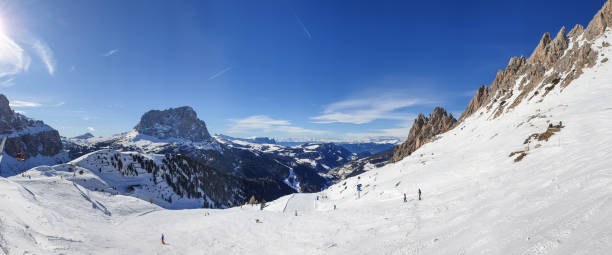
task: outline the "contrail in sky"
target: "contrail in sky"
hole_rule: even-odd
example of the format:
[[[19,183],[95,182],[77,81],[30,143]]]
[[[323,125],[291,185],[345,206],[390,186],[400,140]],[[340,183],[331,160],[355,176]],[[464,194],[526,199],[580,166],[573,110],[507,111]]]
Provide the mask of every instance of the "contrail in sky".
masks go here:
[[[229,67],[227,68],[226,68],[218,72],[213,75],[208,79],[209,81],[214,79],[220,76],[221,76],[225,73],[231,70],[232,68],[233,67]]]
[[[311,34],[307,28],[301,20],[297,15],[295,12],[293,12],[294,16],[302,28],[307,37],[310,39],[312,38]]]

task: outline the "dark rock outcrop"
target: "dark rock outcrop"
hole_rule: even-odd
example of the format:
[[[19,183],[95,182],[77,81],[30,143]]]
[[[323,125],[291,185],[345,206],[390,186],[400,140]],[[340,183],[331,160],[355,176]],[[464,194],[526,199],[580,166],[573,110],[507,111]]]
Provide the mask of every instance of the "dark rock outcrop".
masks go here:
[[[191,107],[185,106],[183,107],[167,109],[162,111],[156,110],[149,111],[142,116],[140,121],[135,128],[139,133],[147,135],[161,139],[178,138],[189,140],[195,142],[209,141],[211,137],[204,122],[198,118],[196,113]]]
[[[8,165],[6,157],[0,167],[0,175],[6,175],[15,174],[21,171],[35,166],[39,163],[58,163],[51,158],[63,152],[62,147],[62,143],[58,131],[45,124],[41,121],[31,119],[13,111],[9,105],[9,101],[4,95],[0,94],[0,138],[7,137],[7,140],[4,149],[5,154],[16,159],[18,154],[23,154],[24,161],[20,163]],[[35,162],[30,161],[29,159],[38,156],[50,157],[46,159],[40,159]]]
[[[442,107],[436,107],[431,115],[428,118],[421,114],[416,118],[410,131],[407,140],[403,143],[395,147],[391,161],[392,162],[396,162],[411,154],[424,144],[433,140],[436,135],[443,133],[454,127],[457,121],[452,115],[447,113]]]
[[[16,157],[17,153],[23,153],[26,159],[39,155],[48,156],[56,155],[62,151],[62,145],[58,131],[45,124],[41,121],[31,119],[13,111],[10,107],[8,99],[4,95],[0,94],[0,137],[8,136],[5,148],[5,153],[12,157]]]

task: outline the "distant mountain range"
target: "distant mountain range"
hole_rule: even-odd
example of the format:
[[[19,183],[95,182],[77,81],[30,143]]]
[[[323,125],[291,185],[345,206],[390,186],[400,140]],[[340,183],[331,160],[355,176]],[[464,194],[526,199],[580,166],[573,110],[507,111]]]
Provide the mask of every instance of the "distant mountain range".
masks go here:
[[[167,159],[184,158],[192,159],[191,164],[199,167],[188,166],[178,167],[182,170],[173,171],[157,163],[161,170],[152,174],[161,180],[165,180],[168,185],[184,192],[174,193],[175,199],[184,199],[184,194],[191,194],[199,199],[204,199],[203,195],[196,195],[199,187],[190,181],[180,181],[180,176],[197,174],[191,171],[204,167],[229,178],[237,178],[244,181],[231,182],[238,186],[229,188],[244,191],[228,203],[212,202],[207,205],[214,207],[232,205],[254,196],[258,199],[270,199],[294,192],[316,192],[332,184],[338,178],[329,171],[351,161],[393,147],[393,143],[388,142],[374,143],[346,143],[312,142],[291,146],[280,145],[273,139],[264,137],[252,138],[237,138],[224,135],[210,136],[204,122],[198,119],[194,110],[190,107],[178,107],[161,111],[155,110],[145,113],[133,130],[120,134],[107,137],[95,137],[90,134],[62,139],[64,149],[68,151],[72,160],[83,156],[90,157],[103,149],[109,153],[136,153],[137,157],[152,158],[166,157]],[[251,182],[260,183],[264,181],[265,190],[251,190]],[[108,166],[108,162],[100,162],[96,165],[88,165],[89,170]],[[221,201],[219,197],[207,194],[209,201]],[[125,171],[129,163],[124,163],[122,168],[117,167],[116,171]],[[136,168],[144,168],[144,165],[136,165]]]

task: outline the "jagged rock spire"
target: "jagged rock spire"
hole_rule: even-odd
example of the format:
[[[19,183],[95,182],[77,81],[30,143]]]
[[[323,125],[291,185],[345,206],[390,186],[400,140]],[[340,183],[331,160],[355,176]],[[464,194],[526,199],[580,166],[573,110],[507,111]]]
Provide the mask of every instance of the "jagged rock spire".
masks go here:
[[[598,55],[592,44],[594,38],[601,35],[612,23],[612,2],[607,1],[594,17],[586,29],[580,25],[576,25],[568,34],[565,27],[562,27],[553,39],[549,33],[544,34],[528,59],[520,58],[511,58],[505,71],[499,70],[489,89],[481,87],[461,116],[460,121],[471,115],[483,106],[487,105],[487,111],[493,109],[494,114],[488,116],[497,119],[503,112],[516,106],[525,100],[531,100],[536,95],[545,96],[547,92],[538,93],[544,86],[549,87],[558,83],[562,89],[582,74],[582,68],[594,66]],[[575,43],[578,39],[585,40],[582,44],[575,44],[569,51],[570,43]],[[517,96],[512,95],[516,92],[521,93]],[[567,74],[562,77],[563,73]],[[514,100],[509,102],[506,100]]]
[[[612,2],[607,1],[604,5],[595,15],[587,27],[585,31],[585,36],[587,40],[591,40],[605,31],[608,26],[612,25]]]
[[[419,114],[412,126],[406,141],[395,148],[391,162],[396,162],[411,154],[424,144],[432,140],[437,135],[445,132],[454,127],[457,121],[452,115],[447,113],[442,107],[436,107],[432,113],[427,118],[423,114]]]
[[[573,29],[569,32],[568,36],[573,39],[577,38],[579,36],[584,33],[584,27],[580,24],[576,24]]]

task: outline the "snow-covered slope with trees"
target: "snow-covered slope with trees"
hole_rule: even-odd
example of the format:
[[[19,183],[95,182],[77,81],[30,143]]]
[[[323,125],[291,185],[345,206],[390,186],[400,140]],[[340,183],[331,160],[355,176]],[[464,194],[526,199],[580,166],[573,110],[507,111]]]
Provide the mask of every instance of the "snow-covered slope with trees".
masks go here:
[[[306,144],[295,146],[287,146],[264,143],[254,140],[235,138],[221,135],[212,137],[208,140],[197,142],[181,138],[174,137],[163,139],[143,134],[136,130],[122,134],[101,138],[92,137],[84,139],[64,139],[64,147],[68,149],[72,157],[75,158],[105,148],[110,148],[120,151],[131,151],[146,154],[182,154],[196,159],[202,163],[222,172],[248,178],[270,178],[276,180],[280,183],[284,183],[288,178],[292,178],[297,192],[316,192],[332,183],[332,176],[328,174],[330,170],[355,159],[357,155],[338,145],[332,143]]]

